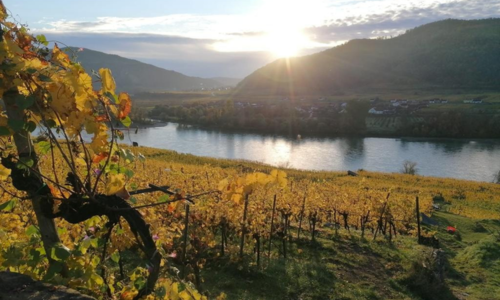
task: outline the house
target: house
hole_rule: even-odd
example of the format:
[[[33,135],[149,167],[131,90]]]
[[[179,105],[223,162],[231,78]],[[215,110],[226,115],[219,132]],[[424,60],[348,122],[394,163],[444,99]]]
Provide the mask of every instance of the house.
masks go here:
[[[384,114],[384,111],[377,110],[374,106],[373,108],[372,108],[367,112],[370,114],[374,114],[379,115]]]
[[[480,104],[484,102],[480,99],[470,99],[468,100],[464,100],[463,103],[470,104]]]

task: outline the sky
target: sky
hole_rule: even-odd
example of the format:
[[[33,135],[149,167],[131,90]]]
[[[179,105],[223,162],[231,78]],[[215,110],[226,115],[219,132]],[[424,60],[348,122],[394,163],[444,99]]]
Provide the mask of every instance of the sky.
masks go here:
[[[192,76],[207,77],[231,77],[242,78],[259,68],[279,58],[305,55],[325,50],[344,43],[352,39],[396,36],[414,27],[435,21],[451,18],[460,19],[475,19],[500,17],[500,0],[293,0],[162,0],[121,1],[115,0],[51,0],[47,1],[33,0],[3,0],[5,5],[16,22],[28,25],[32,33],[45,35],[47,39],[62,45],[86,48],[127,57]]]

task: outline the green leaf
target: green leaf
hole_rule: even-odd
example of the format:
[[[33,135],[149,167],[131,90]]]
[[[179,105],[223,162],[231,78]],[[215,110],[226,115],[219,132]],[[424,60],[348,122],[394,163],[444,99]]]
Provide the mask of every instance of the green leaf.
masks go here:
[[[106,96],[112,101],[116,103],[118,103],[118,97],[110,92],[109,91],[105,93],[105,97]]]
[[[101,260],[98,256],[94,256],[91,261],[91,265],[95,268],[98,266],[101,261]]]
[[[43,74],[39,74],[38,77],[39,80],[43,82],[52,82],[52,79],[49,77]]]
[[[132,170],[128,169],[126,170],[124,171],[126,172],[123,172],[128,179],[131,179],[133,177],[134,173]]]
[[[42,141],[38,143],[39,151],[42,154],[46,154],[51,150],[52,146],[53,145],[49,142],[45,141]]]
[[[0,211],[12,211],[17,203],[18,202],[14,199],[11,200],[6,202],[2,204],[0,204]]]
[[[115,263],[119,263],[120,257],[120,255],[118,251],[115,251],[111,256],[111,258]]]
[[[186,290],[186,286],[183,282],[179,282],[177,283],[178,285],[178,291],[179,295],[182,291]]]
[[[9,119],[8,120],[8,124],[9,128],[16,132],[19,132],[23,130],[25,125],[25,122],[21,120]]]
[[[16,168],[19,169],[27,169],[33,166],[34,165],[34,161],[31,158],[27,157],[21,157],[16,165]]]
[[[47,280],[52,278],[57,274],[61,272],[63,268],[63,264],[59,262],[55,261],[56,262],[52,262],[49,267],[45,276],[44,275],[44,280]]]
[[[36,38],[38,42],[46,46],[48,46],[49,43],[46,38],[43,34],[39,34],[41,35],[37,35]]]
[[[131,196],[129,200],[132,204],[136,204],[137,203],[137,199],[136,198],[132,196],[132,198]]]
[[[145,286],[146,282],[145,278],[141,276],[142,277],[138,277],[134,282],[134,287],[138,290],[140,290]]]
[[[90,238],[86,237],[82,242],[80,245],[79,250],[80,250],[82,254],[86,254],[86,253],[88,249],[89,247],[90,249],[91,243]]]
[[[128,128],[129,127],[131,126],[132,122],[132,121],[129,116],[128,116],[120,120],[120,121],[124,126]]]
[[[37,126],[35,122],[31,121],[29,121],[26,125],[26,130],[31,133],[31,132],[35,131],[35,130]]]
[[[98,238],[94,238],[90,240],[91,244],[93,248],[97,249],[99,245],[98,243],[98,241],[99,243]]]
[[[91,278],[94,283],[99,286],[100,286],[104,284],[104,281],[102,277],[95,273],[92,273]]]
[[[2,126],[0,126],[0,136],[10,136],[11,134],[11,133],[8,127]]]
[[[52,248],[51,252],[51,256],[54,260],[59,261],[64,261],[69,258],[71,254],[70,250],[63,245],[61,244],[59,244]]]
[[[124,140],[124,133],[121,131],[116,129],[115,132],[114,130],[116,136],[118,136],[119,140]]]
[[[159,198],[158,202],[162,203],[166,202],[170,200],[170,197],[167,195],[163,195]]]
[[[155,295],[160,299],[164,299],[167,293],[167,291],[165,287],[162,286],[158,288],[155,291]]]
[[[34,267],[40,262],[41,258],[41,253],[35,249],[31,249],[30,252],[29,251],[31,257],[27,263],[29,265],[33,267]]]
[[[39,232],[38,228],[33,225],[29,226],[26,230],[26,235],[31,236],[29,237],[36,235],[40,234],[39,233]]]
[[[18,107],[22,109],[26,109],[30,107],[34,104],[36,99],[35,98],[33,95],[26,96],[22,95],[18,95],[15,100]]]
[[[65,235],[67,232],[67,228],[63,227],[59,227],[57,230],[59,236]]]
[[[9,63],[4,61],[4,62],[0,64],[0,70],[8,71],[12,69],[17,65],[15,64]]]
[[[135,156],[131,150],[129,149],[121,149],[120,156],[122,156],[124,159],[129,161],[130,162],[136,161],[135,160]]]
[[[57,126],[56,122],[53,120],[50,119],[45,121],[46,125],[50,128],[53,128]]]

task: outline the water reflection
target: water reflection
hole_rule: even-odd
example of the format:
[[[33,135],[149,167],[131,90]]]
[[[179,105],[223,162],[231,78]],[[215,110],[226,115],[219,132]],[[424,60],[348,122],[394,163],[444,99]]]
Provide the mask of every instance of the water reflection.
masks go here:
[[[365,150],[364,149],[364,145],[365,141],[364,139],[356,138],[342,138],[340,139],[339,140],[340,146],[344,152],[343,155],[347,157],[351,160],[358,160],[363,158]]]
[[[262,162],[274,165],[285,165],[300,169],[319,170],[354,170],[361,169],[385,172],[399,172],[405,159],[417,162],[420,175],[458,178],[482,181],[491,181],[493,174],[500,170],[500,141],[496,140],[419,139],[367,138],[319,138],[305,137],[301,139],[272,135],[263,135],[252,133],[230,133],[213,130],[204,130],[174,123],[170,123],[164,127],[140,129],[137,135],[132,132],[130,141],[126,139],[128,143],[137,142],[141,145],[174,150],[179,152],[211,157],[243,159]]]

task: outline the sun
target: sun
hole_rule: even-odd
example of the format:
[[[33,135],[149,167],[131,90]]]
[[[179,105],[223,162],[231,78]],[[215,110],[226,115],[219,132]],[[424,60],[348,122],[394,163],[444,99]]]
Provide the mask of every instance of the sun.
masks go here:
[[[222,52],[267,52],[274,58],[287,58],[305,54],[304,50],[318,48],[318,43],[314,41],[315,38],[306,30],[312,26],[317,26],[315,17],[321,13],[321,4],[323,0],[266,0],[261,7],[251,13],[251,26],[240,31],[241,34],[231,34],[226,38],[212,44],[211,47],[217,51]]]
[[[272,53],[279,58],[286,58],[290,57],[297,56],[300,52],[306,46],[307,40],[303,34],[299,30],[289,29],[281,29],[277,30],[273,30],[267,34],[265,44],[268,51]]]
[[[310,41],[303,32],[303,28],[307,27],[305,23],[305,16],[311,7],[302,0],[272,0],[266,2],[262,9],[261,24],[265,29],[266,34],[263,43],[264,47],[271,53],[280,58],[295,56],[299,54],[303,48],[307,48]]]

